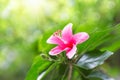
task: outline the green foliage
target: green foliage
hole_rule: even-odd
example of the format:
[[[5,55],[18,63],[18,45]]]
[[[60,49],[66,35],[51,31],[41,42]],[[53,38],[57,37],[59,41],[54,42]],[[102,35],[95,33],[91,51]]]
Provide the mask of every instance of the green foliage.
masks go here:
[[[50,66],[50,68],[46,71],[44,76],[43,76],[41,80],[49,80],[47,79],[52,80],[64,80],[64,78],[65,78],[68,71],[67,67],[69,67],[65,64],[61,63],[62,64],[55,63],[54,64]],[[65,74],[65,72],[66,72],[66,73]]]
[[[77,66],[81,67],[85,69],[92,69],[104,63],[104,62],[107,58],[113,54],[113,52],[107,51],[102,52],[95,50],[94,51],[88,52],[85,54],[78,60],[77,65]]]
[[[114,51],[118,49],[119,49],[119,45],[116,44],[119,43],[120,39],[119,36],[120,32],[119,34],[120,30],[120,24],[117,25],[113,27],[106,27],[102,29],[101,27],[102,30],[98,29],[95,29],[98,27],[95,28],[94,26],[94,29],[89,32],[88,32],[90,36],[90,38],[84,43],[80,45],[78,45],[79,53],[84,53],[85,51],[89,51],[93,50],[97,48],[99,49],[106,50]],[[88,29],[86,28],[86,30],[90,30]],[[81,30],[83,29],[82,27]]]
[[[92,73],[88,75],[87,78],[91,80],[113,80],[115,79],[111,78],[107,75],[105,74],[107,73],[103,73],[105,72],[98,70],[100,71],[96,71],[90,72]]]
[[[98,80],[104,80],[108,79],[109,80],[112,78],[109,79],[109,77],[103,74],[99,71],[97,72],[93,72],[94,68],[104,63],[104,62],[107,58],[113,54],[113,53],[109,51],[101,52],[97,50],[96,51],[88,52],[87,54],[83,54],[83,56],[81,58],[74,62],[74,58],[73,60],[66,60],[59,62],[56,60],[54,63],[49,61],[51,59],[46,60],[46,58],[43,58],[39,56],[35,59],[33,64],[25,80],[35,80],[40,76],[42,75],[42,76],[40,80],[68,80],[74,79],[79,80],[93,80],[91,79]],[[101,75],[100,77],[97,75]],[[90,70],[88,70],[88,69],[92,69]],[[42,73],[43,73],[44,73],[43,76]],[[86,69],[87,69],[86,71],[85,69]],[[54,64],[51,64],[52,63]]]
[[[96,29],[98,30],[93,30],[93,32],[92,33],[90,28],[90,30],[86,28],[86,29],[81,27],[80,30],[89,30],[87,31],[90,35],[90,39],[84,43],[79,45],[78,48],[78,57],[71,60],[68,60],[63,58],[61,58],[65,60],[63,60],[59,59],[64,62],[58,62],[56,59],[55,63],[48,68],[49,69],[45,71],[45,73],[41,79],[43,80],[47,80],[49,78],[51,80],[68,80],[69,78],[69,71],[71,71],[69,67],[70,67],[69,63],[73,65],[72,66],[74,70],[72,70],[72,75],[71,79],[73,79],[73,80],[78,78],[78,80],[107,80],[105,79],[111,80],[112,78],[108,77],[106,73],[102,73],[100,70],[96,71],[96,67],[97,67],[104,63],[105,60],[113,54],[113,52],[109,51],[104,51],[102,50],[107,50],[111,45],[107,45],[105,44],[112,43],[117,43],[113,41],[116,40],[120,40],[119,36],[120,26],[120,25],[118,25],[114,27],[105,27],[104,30]],[[44,33],[42,38],[41,36],[39,43],[40,43],[39,50],[43,53],[48,53],[49,51],[53,46],[46,44],[46,41],[52,32],[54,32],[52,29],[51,32],[46,32],[45,35]],[[119,48],[119,46],[114,46],[117,48]],[[110,50],[114,51],[113,50],[116,48],[114,48]],[[60,71],[62,71],[62,75],[61,73]],[[101,75],[100,77],[97,75]],[[66,56],[61,56],[64,57]],[[77,30],[79,30],[78,28]],[[58,56],[57,58],[59,58]],[[44,47],[45,46],[47,47]],[[108,49],[109,50],[111,49]],[[101,50],[103,51],[100,51]],[[55,75],[57,76],[54,76]]]
[[[114,53],[110,51],[99,51],[100,49],[103,50],[103,47],[104,49],[105,50],[104,46],[105,47],[106,46],[106,48],[110,46],[109,45],[104,45],[110,43],[115,40],[119,40],[118,36],[119,34],[120,26],[118,25],[113,28],[107,27],[103,29],[105,30],[99,30],[99,29],[92,32],[89,32],[89,30],[89,29],[82,28],[79,30],[85,30],[83,29],[88,30],[87,32],[90,34],[90,39],[86,42],[82,44],[81,43],[78,47],[78,54],[80,51],[80,53],[76,59],[75,60],[77,59],[78,62],[74,62],[74,58],[72,62],[70,62],[74,68],[73,69],[75,70],[71,70],[74,72],[72,72],[73,76],[70,78],[73,79],[80,78],[77,80],[93,80],[91,79],[98,80],[106,80],[106,79],[110,80],[109,76],[108,76],[104,74],[99,71],[95,72],[93,72],[95,68],[104,63],[104,62],[107,58],[113,54]],[[47,80],[49,78],[51,80],[58,80],[56,79],[63,80],[68,80],[69,77],[68,76],[70,69],[71,68],[67,68],[71,66],[70,65],[63,63],[57,63],[57,60],[55,63],[48,68],[48,70],[46,70],[44,76],[43,75],[42,80]],[[39,50],[44,53],[48,53],[49,51],[52,47],[51,45],[51,47],[47,44],[46,43],[47,38],[51,35],[47,34],[50,32],[48,32],[44,34],[43,37],[40,38],[40,42],[38,43],[40,43]],[[67,63],[69,63],[69,60],[65,61]],[[101,77],[98,76],[100,73]],[[62,75],[61,73],[60,71],[62,71]],[[43,46],[48,45],[45,47]],[[53,32],[52,29],[51,32]],[[92,69],[90,70],[88,70],[88,69]],[[95,50],[98,49],[99,49],[99,50]],[[81,68],[82,68],[84,69],[80,69]],[[63,57],[65,57],[64,55]],[[86,71],[85,69],[86,69],[87,69]],[[119,46],[118,47],[119,49]],[[54,76],[55,75],[57,76]]]
[[[42,58],[41,56],[37,56],[34,61],[33,65],[32,65],[30,70],[29,71],[25,80],[36,80],[39,75],[40,74],[46,70],[48,67],[49,69],[49,67],[51,64],[51,62]]]

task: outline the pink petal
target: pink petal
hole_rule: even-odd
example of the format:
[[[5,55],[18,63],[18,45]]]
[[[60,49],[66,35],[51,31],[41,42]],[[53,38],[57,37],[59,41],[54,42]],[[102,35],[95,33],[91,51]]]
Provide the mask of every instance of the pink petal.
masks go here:
[[[68,40],[69,42],[71,38],[72,40],[72,23],[68,23],[70,24],[66,25],[62,31],[62,39],[68,42]]]
[[[47,43],[53,44],[57,44],[61,46],[65,45],[64,44],[64,43],[60,37],[58,36],[54,36],[52,35],[47,41]]]
[[[77,49],[75,44],[74,46],[73,44],[73,48],[68,52],[67,52],[66,56],[70,59],[75,55]]]
[[[60,46],[56,46],[56,47],[52,49],[49,53],[51,55],[56,55],[61,53],[64,49],[63,50]]]
[[[88,39],[89,37],[89,35],[85,32],[81,32],[76,34],[73,36],[73,38],[76,44],[78,44],[82,43]]]

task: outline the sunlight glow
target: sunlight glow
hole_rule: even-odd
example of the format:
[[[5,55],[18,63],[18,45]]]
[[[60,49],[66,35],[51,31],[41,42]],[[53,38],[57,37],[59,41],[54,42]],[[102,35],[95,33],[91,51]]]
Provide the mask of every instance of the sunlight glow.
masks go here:
[[[1,15],[1,17],[5,19],[9,16],[11,11],[19,7],[18,6],[18,5],[16,1],[12,0],[10,0],[9,3],[2,12]]]
[[[31,12],[29,13],[32,13],[34,15],[38,14],[41,9],[43,8],[46,3],[45,0],[26,0],[23,2],[25,7],[27,8],[25,9]]]

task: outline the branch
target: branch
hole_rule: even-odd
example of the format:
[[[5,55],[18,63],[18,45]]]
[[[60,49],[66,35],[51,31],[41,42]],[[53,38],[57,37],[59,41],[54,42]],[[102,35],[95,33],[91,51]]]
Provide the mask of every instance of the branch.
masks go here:
[[[69,71],[68,76],[68,80],[71,80],[72,75],[72,71],[73,67],[71,63],[69,65]]]

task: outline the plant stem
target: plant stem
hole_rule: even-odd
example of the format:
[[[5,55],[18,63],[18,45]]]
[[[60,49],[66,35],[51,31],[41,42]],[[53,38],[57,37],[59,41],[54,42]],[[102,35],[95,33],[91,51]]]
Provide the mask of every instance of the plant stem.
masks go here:
[[[72,71],[73,67],[71,63],[69,63],[69,71],[68,76],[68,80],[71,80],[72,75]]]

